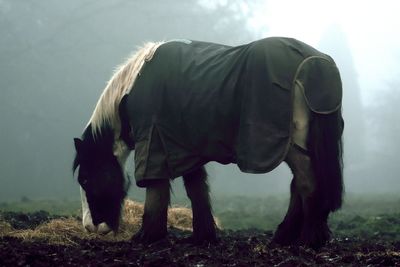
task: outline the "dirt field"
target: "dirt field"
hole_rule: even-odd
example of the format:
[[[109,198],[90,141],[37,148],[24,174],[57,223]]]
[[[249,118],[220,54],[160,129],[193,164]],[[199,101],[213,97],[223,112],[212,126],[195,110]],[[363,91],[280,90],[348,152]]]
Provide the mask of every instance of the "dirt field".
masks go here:
[[[220,234],[220,240],[217,244],[198,247],[186,244],[178,244],[178,238],[184,233],[175,230],[175,234],[170,235],[169,239],[147,247],[127,241],[120,241],[116,242],[93,239],[89,240],[73,238],[74,245],[64,245],[50,244],[44,241],[26,241],[13,237],[0,237],[0,266],[322,266],[341,266],[345,265],[360,266],[400,266],[400,242],[395,243],[385,242],[377,242],[373,240],[341,239],[336,239],[319,251],[301,247],[280,247],[269,244],[272,234],[259,231],[225,231]]]
[[[332,241],[319,251],[298,246],[283,247],[270,244],[273,232],[257,230],[221,230],[219,234],[220,240],[215,244],[196,246],[179,242],[190,234],[191,221],[190,210],[182,207],[171,209],[169,216],[170,234],[168,238],[150,246],[139,245],[130,241],[130,236],[138,229],[143,206],[136,202],[128,202],[125,206],[125,213],[120,234],[116,236],[110,235],[102,237],[84,232],[77,217],[56,216],[44,211],[31,213],[4,211],[0,212],[0,266],[400,266],[400,243],[398,227],[400,223],[400,218],[396,215],[373,217],[373,220],[356,215],[350,220],[339,220],[332,227],[336,234]],[[375,231],[372,233],[364,232],[364,228]],[[375,222],[380,228],[375,229]]]

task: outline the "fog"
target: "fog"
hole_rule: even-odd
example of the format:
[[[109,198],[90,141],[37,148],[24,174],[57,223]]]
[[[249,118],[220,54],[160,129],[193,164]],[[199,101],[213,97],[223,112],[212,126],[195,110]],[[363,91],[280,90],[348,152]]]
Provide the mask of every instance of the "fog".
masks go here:
[[[78,185],[72,175],[71,166],[74,154],[73,139],[81,134],[107,81],[115,68],[137,47],[145,42],[181,38],[217,42],[232,45],[238,45],[269,36],[284,36],[295,37],[329,54],[336,60],[342,75],[344,90],[343,108],[345,123],[344,141],[345,147],[345,183],[347,193],[400,193],[398,174],[400,170],[397,152],[400,148],[398,134],[400,130],[399,110],[400,96],[400,21],[394,11],[399,9],[394,1],[381,1],[377,4],[363,1],[331,1],[301,1],[301,5],[290,1],[252,1],[236,0],[227,1],[196,0],[174,1],[137,0],[133,1],[113,0],[28,1],[0,0],[0,174],[0,201],[27,198],[75,198],[79,196]],[[235,165],[224,166],[212,163],[207,166],[213,194],[265,195],[288,192],[291,175],[287,167],[283,164],[273,172],[261,175],[242,174]],[[133,175],[132,158],[129,158],[129,172]],[[134,195],[140,190],[132,189],[130,193]],[[182,185],[176,181],[178,189]]]

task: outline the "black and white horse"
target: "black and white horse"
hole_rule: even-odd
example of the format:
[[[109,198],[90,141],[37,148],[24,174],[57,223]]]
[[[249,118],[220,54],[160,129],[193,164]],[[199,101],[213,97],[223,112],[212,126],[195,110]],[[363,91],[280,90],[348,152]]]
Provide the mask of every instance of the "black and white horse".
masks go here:
[[[137,241],[147,243],[161,239],[167,235],[167,211],[170,199],[170,179],[182,176],[187,194],[192,203],[193,217],[193,234],[191,240],[196,243],[216,240],[216,233],[204,164],[210,161],[216,161],[224,164],[236,163],[243,172],[266,173],[285,160],[293,173],[290,203],[286,216],[274,234],[274,241],[280,244],[303,244],[316,247],[323,245],[330,238],[330,231],[327,224],[328,214],[341,207],[343,190],[342,171],[342,141],[343,121],[341,113],[342,88],[339,73],[333,60],[328,56],[297,40],[274,37],[236,47],[184,40],[161,43],[148,43],[125,62],[114,74],[102,94],[81,139],[75,138],[76,155],[73,168],[79,168],[78,179],[81,189],[83,216],[83,225],[88,231],[103,233],[118,230],[122,206],[129,184],[124,172],[124,166],[130,152],[135,150],[135,178],[138,186],[146,187],[146,196],[142,227],[133,237]]]

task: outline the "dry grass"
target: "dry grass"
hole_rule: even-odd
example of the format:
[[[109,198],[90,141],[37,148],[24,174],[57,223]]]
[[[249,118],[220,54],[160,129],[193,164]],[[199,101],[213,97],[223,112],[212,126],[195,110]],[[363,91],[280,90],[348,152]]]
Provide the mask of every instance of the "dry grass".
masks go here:
[[[9,223],[0,221],[0,236],[10,236],[20,238],[26,241],[34,241],[39,240],[54,244],[73,245],[77,243],[76,241],[80,239],[95,239],[111,241],[118,241],[129,240],[131,237],[140,227],[143,211],[143,204],[141,203],[130,200],[126,200],[123,210],[123,217],[119,233],[115,235],[111,233],[103,236],[86,232],[83,228],[80,221],[74,218],[59,219],[55,219],[40,225],[34,229],[22,230],[16,230]],[[183,230],[192,230],[192,213],[190,209],[183,207],[173,207],[169,209],[168,218],[168,225]]]
[[[0,221],[0,237],[3,236],[7,235],[13,231],[14,229],[9,223],[2,221]]]

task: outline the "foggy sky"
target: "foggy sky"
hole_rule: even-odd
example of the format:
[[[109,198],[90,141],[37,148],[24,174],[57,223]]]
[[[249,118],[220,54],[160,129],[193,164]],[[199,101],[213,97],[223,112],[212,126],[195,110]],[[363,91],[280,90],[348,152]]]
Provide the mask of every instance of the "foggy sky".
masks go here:
[[[383,27],[381,18],[386,14],[372,14],[377,22],[367,25],[375,34],[365,47],[356,46],[360,39],[368,41],[364,23],[372,7],[363,12],[353,9],[353,13],[346,9],[346,16],[354,15],[354,24],[331,20],[319,24],[318,21],[299,23],[299,16],[289,17],[286,6],[273,1],[254,1],[249,4],[242,0],[209,2],[204,0],[172,1],[121,1],[117,0],[107,1],[26,1],[0,0],[0,86],[2,94],[0,101],[0,201],[19,198],[25,196],[32,198],[71,198],[79,196],[78,186],[72,176],[71,167],[74,152],[72,139],[81,134],[107,81],[115,68],[138,46],[147,41],[152,41],[184,38],[236,45],[273,35],[286,35],[305,41],[331,55],[337,62],[341,71],[344,85],[345,151],[345,179],[348,192],[399,192],[397,151],[400,147],[397,135],[399,131],[399,112],[397,106],[400,100],[400,79],[398,66],[400,54],[396,49],[399,43],[387,29],[394,29],[393,23],[382,29],[383,34],[375,26]],[[273,172],[265,175],[249,175],[241,173],[235,165],[223,166],[211,163],[208,167],[213,192],[227,194],[251,194],[264,195],[288,191],[291,175],[287,167],[283,165]],[[324,11],[328,7],[314,6],[313,12]],[[280,28],[278,13],[286,14]],[[272,15],[263,20],[260,11]],[[330,5],[331,9],[339,15],[341,10]],[[314,1],[305,1],[304,6],[311,5]],[[357,28],[363,37],[356,38]],[[371,54],[373,43],[377,54]],[[379,8],[380,13],[387,9]],[[344,5],[339,1],[339,7]]]

